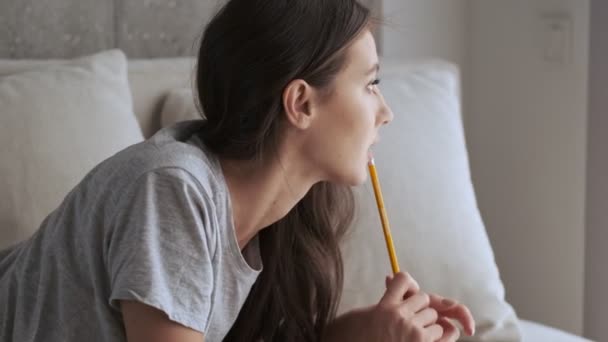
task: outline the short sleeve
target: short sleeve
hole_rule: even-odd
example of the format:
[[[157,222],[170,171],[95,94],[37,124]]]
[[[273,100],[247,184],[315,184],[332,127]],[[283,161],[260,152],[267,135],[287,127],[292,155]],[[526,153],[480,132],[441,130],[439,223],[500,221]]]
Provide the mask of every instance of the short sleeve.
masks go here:
[[[110,304],[114,309],[119,309],[119,300],[135,300],[163,311],[171,320],[190,328],[204,333],[209,319],[214,280],[212,264],[213,256],[213,236],[206,213],[209,204],[196,179],[187,171],[177,168],[165,168],[145,173],[128,189],[118,205],[107,245],[106,261],[110,283]]]

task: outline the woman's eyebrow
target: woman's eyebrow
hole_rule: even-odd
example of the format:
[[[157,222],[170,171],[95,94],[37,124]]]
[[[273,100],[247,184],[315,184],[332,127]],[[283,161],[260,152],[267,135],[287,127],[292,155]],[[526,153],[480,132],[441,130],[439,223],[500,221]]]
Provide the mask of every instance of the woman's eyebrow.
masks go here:
[[[368,71],[367,70],[366,75],[368,75],[374,72],[379,72],[380,67],[379,63],[375,63],[372,68]]]

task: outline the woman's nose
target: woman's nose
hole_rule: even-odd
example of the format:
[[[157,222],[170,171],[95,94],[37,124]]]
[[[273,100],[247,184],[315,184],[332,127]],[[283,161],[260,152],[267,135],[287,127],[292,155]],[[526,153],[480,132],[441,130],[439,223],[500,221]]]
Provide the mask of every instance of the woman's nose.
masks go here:
[[[379,93],[380,103],[381,101],[381,106],[379,115],[380,121],[382,125],[387,124],[393,120],[394,116],[394,115],[391,109],[386,103],[384,98],[381,93]]]

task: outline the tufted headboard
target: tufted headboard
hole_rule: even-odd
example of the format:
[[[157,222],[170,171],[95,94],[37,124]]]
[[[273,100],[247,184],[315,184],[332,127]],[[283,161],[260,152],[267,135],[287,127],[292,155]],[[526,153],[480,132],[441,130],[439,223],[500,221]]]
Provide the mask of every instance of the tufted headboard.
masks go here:
[[[225,0],[1,0],[0,5],[0,58],[17,59],[33,59],[68,58],[88,54],[107,49],[118,48],[124,51],[129,58],[148,58],[190,56],[195,54],[198,39],[206,23]],[[380,0],[361,0],[376,13],[380,13]]]

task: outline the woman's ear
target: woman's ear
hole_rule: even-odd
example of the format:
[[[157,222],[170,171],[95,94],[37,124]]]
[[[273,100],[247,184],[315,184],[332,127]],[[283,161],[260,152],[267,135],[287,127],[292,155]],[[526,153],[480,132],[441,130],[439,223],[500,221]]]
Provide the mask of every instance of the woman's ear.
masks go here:
[[[295,127],[303,130],[308,128],[312,122],[313,116],[312,109],[313,107],[311,102],[314,90],[306,81],[297,78],[289,83],[284,90],[282,99],[286,117],[289,123]]]

